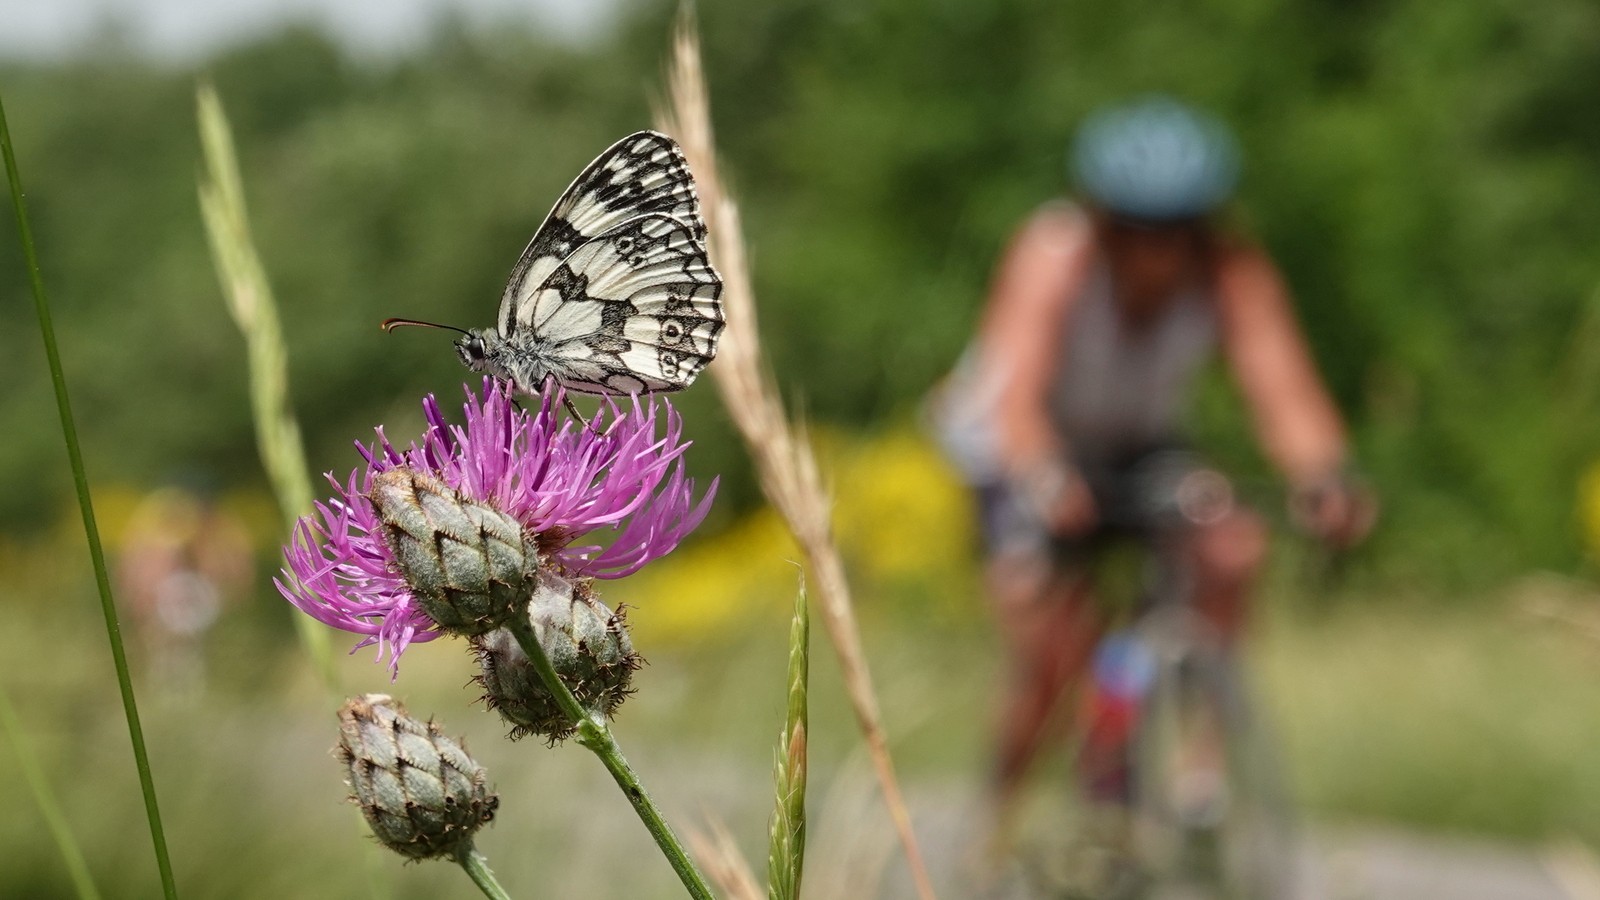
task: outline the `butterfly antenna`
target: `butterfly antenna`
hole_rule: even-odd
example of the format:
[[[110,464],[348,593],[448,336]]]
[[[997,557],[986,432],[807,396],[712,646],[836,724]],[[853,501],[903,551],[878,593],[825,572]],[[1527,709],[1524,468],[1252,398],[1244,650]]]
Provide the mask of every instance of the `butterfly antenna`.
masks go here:
[[[455,331],[467,335],[471,335],[467,330],[453,326],[405,318],[388,318],[381,323],[381,328],[386,332],[392,332],[396,327],[410,326],[425,327]]]

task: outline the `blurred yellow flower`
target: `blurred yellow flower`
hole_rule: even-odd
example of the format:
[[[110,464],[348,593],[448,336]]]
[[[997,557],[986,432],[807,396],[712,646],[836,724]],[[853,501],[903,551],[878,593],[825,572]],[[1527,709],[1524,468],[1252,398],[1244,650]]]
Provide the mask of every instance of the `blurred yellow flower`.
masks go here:
[[[973,523],[968,493],[934,447],[910,426],[903,426],[875,436],[857,438],[814,432],[835,502],[835,529],[856,581],[858,599],[866,602],[888,594],[947,602],[971,590]],[[734,626],[752,615],[786,616],[792,601],[798,549],[778,515],[765,507],[719,533],[698,540],[609,589],[607,597],[640,607],[629,623],[641,645],[702,637]]]
[[[704,638],[744,621],[751,614],[782,611],[778,600],[787,592],[792,603],[795,571],[788,561],[800,559],[798,550],[780,518],[769,508],[760,509],[719,533],[693,541],[631,577],[606,586],[605,597],[638,608],[629,617],[629,627],[638,646]]]
[[[844,549],[868,583],[915,581],[941,583],[970,569],[973,523],[968,493],[948,464],[927,439],[906,427],[856,444],[839,459],[834,489],[837,499],[835,521]]]
[[[1578,512],[1586,547],[1591,557],[1600,560],[1600,460],[1592,463],[1580,480]]]

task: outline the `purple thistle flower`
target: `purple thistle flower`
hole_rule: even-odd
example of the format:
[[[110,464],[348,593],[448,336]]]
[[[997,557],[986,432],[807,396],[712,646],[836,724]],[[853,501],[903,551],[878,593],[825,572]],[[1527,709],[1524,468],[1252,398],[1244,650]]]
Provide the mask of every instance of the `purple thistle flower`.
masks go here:
[[[608,400],[587,428],[557,414],[564,397],[553,385],[545,392],[537,412],[519,410],[506,387],[485,378],[480,397],[466,387],[465,425],[449,424],[432,394],[423,403],[427,427],[420,442],[398,451],[379,428],[373,446],[356,445],[367,463],[342,482],[327,473],[337,495],[300,519],[284,552],[287,567],[274,584],[292,604],[326,625],[366,636],[356,649],[376,643],[391,654],[391,670],[408,644],[433,640],[443,633],[423,610],[398,569],[375,506],[368,497],[375,474],[402,466],[434,476],[468,499],[488,504],[517,520],[527,534],[535,534],[545,562],[568,577],[620,578],[669,552],[703,520],[716,490],[715,479],[699,501],[693,500],[694,481],[685,477],[680,417],[667,401],[634,397],[626,408]],[[601,528],[616,532],[610,544],[576,542]]]

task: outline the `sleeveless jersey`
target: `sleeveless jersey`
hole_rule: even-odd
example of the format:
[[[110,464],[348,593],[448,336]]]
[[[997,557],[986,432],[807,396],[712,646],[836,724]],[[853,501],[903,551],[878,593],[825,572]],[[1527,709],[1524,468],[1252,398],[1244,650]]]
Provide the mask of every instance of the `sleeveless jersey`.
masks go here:
[[[1176,440],[1183,401],[1202,363],[1210,357],[1219,341],[1215,305],[1211,290],[1194,284],[1179,291],[1153,321],[1134,327],[1119,312],[1108,265],[1098,262],[1073,310],[1068,315],[1049,400],[1050,416],[1074,458],[1083,463],[1112,464]]]

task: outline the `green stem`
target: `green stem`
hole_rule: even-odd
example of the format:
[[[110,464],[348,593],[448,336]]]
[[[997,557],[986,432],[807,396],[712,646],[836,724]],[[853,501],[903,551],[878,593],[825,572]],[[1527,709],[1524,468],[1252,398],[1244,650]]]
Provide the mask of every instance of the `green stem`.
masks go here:
[[[495,878],[484,857],[470,844],[457,851],[456,860],[478,888],[491,900],[510,900],[509,896]]]
[[[699,900],[713,900],[713,896],[704,879],[625,759],[604,718],[585,709],[558,676],[539,642],[529,619],[525,616],[513,616],[509,628],[562,709],[577,724],[578,742],[600,758],[676,872],[690,896]]]
[[[28,216],[13,146],[3,108],[0,102],[0,142],[17,219],[19,233],[46,352],[65,441],[121,695],[164,894],[170,900],[177,896],[135,698],[85,471]]]
[[[14,710],[6,693],[0,689],[0,727],[9,737],[24,778],[30,789],[62,856],[78,896],[82,900],[99,900],[100,895],[89,872],[86,861],[65,817],[56,801],[54,794],[34,752],[23,734]]]

